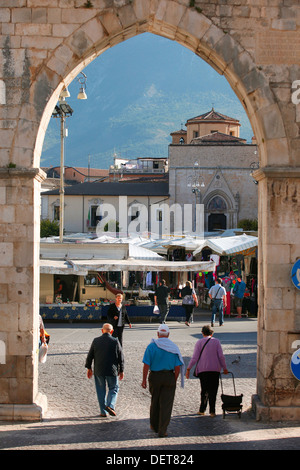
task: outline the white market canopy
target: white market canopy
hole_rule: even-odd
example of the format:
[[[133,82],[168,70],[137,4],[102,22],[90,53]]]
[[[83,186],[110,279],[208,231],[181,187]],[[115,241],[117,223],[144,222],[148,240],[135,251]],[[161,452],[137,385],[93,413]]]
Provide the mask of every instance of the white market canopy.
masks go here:
[[[194,256],[206,248],[210,248],[212,252],[221,256],[253,253],[258,245],[258,237],[243,234],[234,236],[222,237],[202,238],[187,236],[180,238],[169,238],[157,240],[147,240],[142,237],[117,239],[113,237],[106,236],[93,240],[84,238],[76,243],[61,244],[51,241],[41,243],[40,273],[57,274],[74,274],[86,276],[89,271],[140,271],[147,272],[152,271],[179,272],[210,272],[215,270],[215,263],[211,261],[168,261],[157,253],[159,247],[165,250],[171,247],[180,246],[193,251]]]
[[[214,271],[216,264],[212,261],[205,262],[201,261],[181,261],[175,262],[167,260],[154,251],[145,248],[141,244],[144,240],[136,240],[132,243],[128,243],[129,239],[118,241],[114,238],[108,237],[101,238],[103,239],[88,240],[70,243],[60,243],[51,241],[47,242],[43,241],[40,244],[40,273],[47,274],[75,274],[85,276],[91,271],[141,271],[145,272],[154,271],[168,271],[203,272]]]
[[[203,238],[186,236],[182,238],[176,238],[161,242],[161,246],[165,247],[166,248],[175,248],[180,247],[190,251],[192,250],[196,250],[202,244],[204,240]]]
[[[146,260],[130,258],[125,260],[107,259],[103,259],[73,260],[69,259],[65,260],[40,259],[40,273],[57,274],[68,274],[87,275],[89,271],[96,271],[100,272],[109,271],[138,271],[147,272],[152,271],[156,272],[160,271],[171,272],[211,272],[215,270],[215,263],[212,261],[202,262],[204,261],[191,261],[179,261],[177,262],[161,260]]]
[[[198,247],[193,253],[194,256],[199,253],[205,248],[209,248],[215,253],[221,256],[225,256],[237,254],[246,254],[251,252],[251,250],[255,250],[258,245],[258,237],[243,234],[241,235],[229,237],[211,238],[203,240],[201,244]]]

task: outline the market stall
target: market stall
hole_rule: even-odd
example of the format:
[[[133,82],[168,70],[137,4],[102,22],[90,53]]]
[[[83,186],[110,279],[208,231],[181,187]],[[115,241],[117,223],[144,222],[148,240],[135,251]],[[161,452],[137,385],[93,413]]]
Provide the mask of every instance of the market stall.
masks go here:
[[[40,314],[44,320],[61,321],[82,321],[86,322],[106,320],[107,312],[110,303],[103,302],[102,304],[94,304],[91,301],[90,305],[80,304],[40,304]],[[158,316],[153,314],[153,305],[127,305],[125,301],[127,312],[132,322],[139,320],[156,321]],[[185,312],[181,304],[172,303],[169,311],[168,320],[183,320],[185,317]]]
[[[129,315],[134,318],[146,317],[155,319],[153,312],[153,298],[155,286],[163,273],[184,273],[206,271],[212,271],[216,268],[212,261],[204,262],[169,261],[156,253],[138,246],[131,246],[123,243],[95,244],[50,244],[41,245],[40,274],[41,284],[40,301],[40,311],[43,318],[48,320],[87,321],[97,321],[106,317],[106,312],[110,303],[114,301],[116,293],[122,291],[125,295],[125,302]],[[171,299],[169,319],[184,318],[184,312],[179,299]],[[140,274],[145,282],[127,287],[126,281],[130,273]],[[151,285],[146,284],[150,274],[154,274],[151,278]],[[63,286],[60,291],[56,290],[58,284]],[[115,257],[111,257],[112,253]]]
[[[216,267],[214,273],[208,273],[207,279],[203,278],[202,283],[207,283],[206,288],[206,294],[215,277],[221,277],[227,293],[227,305],[225,314],[229,315],[233,313],[231,302],[231,294],[236,278],[239,277],[243,278],[246,283],[247,288],[243,300],[243,313],[255,316],[257,313],[257,257],[258,237],[245,234],[234,236],[209,238],[202,241],[202,242],[193,253],[195,257],[199,256],[203,259],[209,259],[214,261]],[[205,252],[205,257],[202,256]]]

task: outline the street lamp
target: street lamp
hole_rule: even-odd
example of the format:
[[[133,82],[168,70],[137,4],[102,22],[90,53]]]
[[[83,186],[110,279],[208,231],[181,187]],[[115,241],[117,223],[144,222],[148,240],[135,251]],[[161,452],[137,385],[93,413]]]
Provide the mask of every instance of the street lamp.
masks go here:
[[[252,177],[254,184],[258,184],[258,181],[255,180],[253,176],[253,172],[259,168],[259,162],[252,162],[250,165],[250,176]],[[254,152],[255,154],[258,152]]]
[[[82,71],[80,75],[77,79],[80,85],[80,90],[78,94],[77,99],[87,99],[87,96],[85,91],[86,89],[86,82],[87,78],[85,74]]]
[[[58,104],[56,105],[52,115],[53,118],[60,118],[60,136],[61,140],[60,155],[60,188],[59,192],[60,196],[59,223],[59,238],[61,243],[63,242],[64,220],[64,140],[67,135],[67,130],[65,127],[65,122],[66,118],[72,116],[73,110],[70,106],[66,101],[66,97],[71,97],[67,87],[65,87],[61,92],[59,98]],[[81,85],[79,95],[76,97],[79,99],[88,99],[85,93],[86,83],[86,75],[81,71],[82,79],[81,77],[77,79]]]
[[[197,197],[198,193],[200,198],[201,193],[201,188],[205,188],[205,185],[203,177],[199,172],[199,163],[196,161],[194,164],[194,169],[193,174],[189,175],[188,178],[187,183],[187,187],[191,188],[193,194],[195,194],[195,201],[194,222],[194,226],[196,232],[196,219],[197,201]]]

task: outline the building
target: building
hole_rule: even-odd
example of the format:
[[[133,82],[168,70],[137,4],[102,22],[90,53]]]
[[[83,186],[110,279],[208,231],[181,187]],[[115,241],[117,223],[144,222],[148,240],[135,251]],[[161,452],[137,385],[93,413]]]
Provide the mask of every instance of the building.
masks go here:
[[[162,211],[161,204],[167,203],[169,197],[168,182],[152,182],[144,181],[140,183],[125,182],[85,183],[65,187],[64,196],[64,224],[65,233],[96,232],[97,223],[101,222],[102,228],[98,225],[98,230],[102,230],[106,223],[111,223],[111,228],[116,228],[115,222],[118,222],[117,230],[126,235],[132,230],[141,233],[151,231],[159,233],[162,229]],[[51,220],[59,220],[59,189],[42,193],[42,206],[44,210],[44,218]],[[109,226],[107,231],[112,231]]]
[[[64,180],[66,185],[68,185],[86,182],[99,181],[104,181],[108,178],[109,170],[105,169],[75,167],[70,167],[66,166],[64,169]],[[47,179],[60,179],[60,166],[55,166],[57,167],[42,168],[45,172],[47,176]]]
[[[195,219],[196,215],[196,204],[203,204],[203,230],[208,231],[236,228],[239,221],[243,219],[257,219],[258,208],[257,189],[251,176],[252,167],[258,162],[257,147],[254,143],[249,144],[239,136],[240,126],[239,121],[212,110],[211,111],[190,119],[186,123],[186,130],[182,129],[171,134],[172,142],[169,147],[169,181],[170,205],[178,205],[193,204]]]
[[[142,212],[140,204],[147,213],[146,220],[138,230],[165,234],[195,232],[199,233],[236,228],[241,219],[257,219],[258,205],[257,188],[251,175],[252,167],[258,159],[256,145],[240,137],[240,124],[238,120],[217,112],[213,108],[211,111],[187,120],[185,129],[171,133],[172,141],[169,147],[169,158],[139,158],[132,160],[122,159],[115,156],[113,165],[107,170],[91,170],[90,178],[91,182],[85,182],[87,172],[69,167],[65,169],[65,233],[95,231],[97,225],[105,216],[103,211],[107,204],[113,207],[113,215],[111,219],[119,222],[119,229],[126,234],[129,224],[120,221],[119,196],[127,197],[126,207],[125,211],[129,222],[137,221]],[[59,189],[42,193],[42,218],[59,219]],[[59,168],[52,168],[48,176],[59,175]],[[101,175],[103,180],[93,180]]]
[[[109,169],[109,180],[111,181],[148,179],[153,181],[162,180],[168,181],[168,161],[166,158],[150,157],[141,157],[134,159],[124,159],[114,156],[114,165],[111,165]]]

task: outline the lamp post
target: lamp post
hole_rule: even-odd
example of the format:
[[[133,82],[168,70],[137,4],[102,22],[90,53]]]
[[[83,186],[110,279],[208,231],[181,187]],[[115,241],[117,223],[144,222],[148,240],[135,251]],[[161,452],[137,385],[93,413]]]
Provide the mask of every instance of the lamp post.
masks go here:
[[[205,186],[204,180],[202,175],[200,174],[199,173],[199,165],[197,161],[194,164],[194,169],[193,174],[189,175],[188,178],[187,183],[187,187],[191,188],[193,194],[195,194],[195,200],[194,221],[194,228],[196,233],[196,226],[197,226],[196,222],[197,218],[196,219],[197,205],[197,194],[201,195],[201,189],[199,188],[204,188]]]
[[[58,104],[56,105],[52,115],[53,118],[60,118],[60,138],[61,142],[60,149],[60,188],[59,192],[60,196],[59,223],[59,235],[60,243],[64,242],[63,241],[64,221],[64,140],[67,136],[67,130],[65,127],[65,122],[66,118],[72,116],[73,110],[70,106],[66,101],[66,97],[71,97],[67,87],[65,87],[61,92],[59,98]],[[82,71],[81,73],[82,77],[77,78],[81,86],[80,91],[77,97],[79,99],[87,99],[87,96],[85,92],[86,84],[86,76]]]
[[[67,135],[67,129],[65,129],[65,121],[66,117],[72,116],[73,112],[72,108],[65,102],[65,96],[63,96],[67,89],[64,89],[61,94],[59,98],[59,103],[55,107],[52,117],[56,118],[60,118],[60,143],[61,141],[60,150],[60,188],[59,192],[60,196],[59,222],[59,234],[60,242],[63,243],[64,218],[64,140]]]

